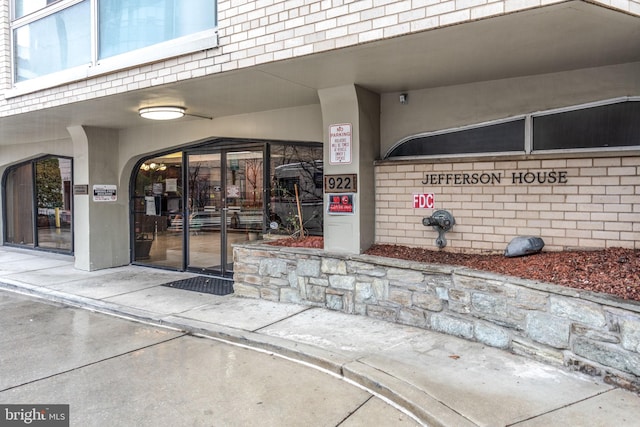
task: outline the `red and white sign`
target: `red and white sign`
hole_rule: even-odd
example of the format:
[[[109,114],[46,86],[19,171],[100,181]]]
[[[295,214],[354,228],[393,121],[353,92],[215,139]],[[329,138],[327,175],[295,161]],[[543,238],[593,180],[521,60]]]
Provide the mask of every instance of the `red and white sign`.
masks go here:
[[[354,214],[354,194],[329,194],[328,197],[329,201],[327,211],[330,214]]]
[[[413,194],[413,208],[434,209],[435,207],[435,200],[434,194],[430,193],[425,194]]]
[[[352,124],[337,124],[329,126],[330,142],[330,164],[350,164],[352,161]]]

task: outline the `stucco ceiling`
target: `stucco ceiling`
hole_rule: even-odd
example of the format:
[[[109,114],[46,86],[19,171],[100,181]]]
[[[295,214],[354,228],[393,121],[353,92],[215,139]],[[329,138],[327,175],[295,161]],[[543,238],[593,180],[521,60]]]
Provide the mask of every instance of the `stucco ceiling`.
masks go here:
[[[189,112],[218,117],[319,103],[316,90],[355,83],[375,92],[386,93],[445,86],[633,62],[640,62],[640,18],[582,1],[573,1],[396,38],[210,76],[164,86],[145,89],[4,118],[0,118],[0,145],[6,145],[68,138],[67,127],[71,125],[88,125],[120,129],[150,124],[137,116],[138,108],[149,105],[170,104],[187,106]],[[187,117],[180,120],[195,120]]]

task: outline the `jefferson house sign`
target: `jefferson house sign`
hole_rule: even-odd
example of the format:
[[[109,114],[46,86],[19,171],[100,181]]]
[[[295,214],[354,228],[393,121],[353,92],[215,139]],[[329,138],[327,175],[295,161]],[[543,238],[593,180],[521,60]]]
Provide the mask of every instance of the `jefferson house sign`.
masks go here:
[[[426,174],[422,184],[429,185],[495,185],[503,183],[503,178],[510,184],[566,184],[568,181],[568,171],[531,171],[513,172],[506,174],[499,172],[468,173],[464,172],[458,173],[442,173]]]

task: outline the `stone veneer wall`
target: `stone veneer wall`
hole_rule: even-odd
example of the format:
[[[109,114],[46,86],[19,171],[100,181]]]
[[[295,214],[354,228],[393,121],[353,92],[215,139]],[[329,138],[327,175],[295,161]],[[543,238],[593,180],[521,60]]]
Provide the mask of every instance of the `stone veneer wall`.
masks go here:
[[[619,300],[598,294],[453,266],[423,264],[371,256],[334,254],[315,249],[294,249],[261,244],[244,244],[234,246],[234,292],[239,296],[323,307],[350,314],[364,315],[387,321],[428,329],[509,350],[519,355],[585,372],[603,378],[610,383],[636,391],[640,390],[640,304]]]

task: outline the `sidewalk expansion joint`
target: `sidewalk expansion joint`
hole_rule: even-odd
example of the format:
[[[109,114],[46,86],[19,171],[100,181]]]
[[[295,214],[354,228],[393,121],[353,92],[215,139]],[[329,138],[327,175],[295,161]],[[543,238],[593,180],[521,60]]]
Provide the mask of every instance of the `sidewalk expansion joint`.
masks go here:
[[[315,308],[316,307],[305,307],[304,309],[295,313],[274,321],[268,324],[262,326],[253,330],[251,331],[256,333],[264,329],[265,329],[289,319],[293,318],[299,315]]]
[[[513,427],[541,417],[546,415],[551,414],[576,405],[590,400],[599,396],[602,396],[617,389],[613,386],[612,388],[596,393],[592,395],[579,400],[576,400],[564,405],[552,409],[548,411],[537,414],[528,418],[517,421],[513,423],[508,424],[504,427]]]
[[[150,344],[142,346],[120,353],[84,364],[36,379],[12,386],[0,390],[0,393],[32,384],[53,378],[73,372],[111,360],[146,349],[150,348],[173,341],[177,339],[184,338],[188,334],[184,334],[166,339]],[[74,307],[80,309],[82,307]]]

